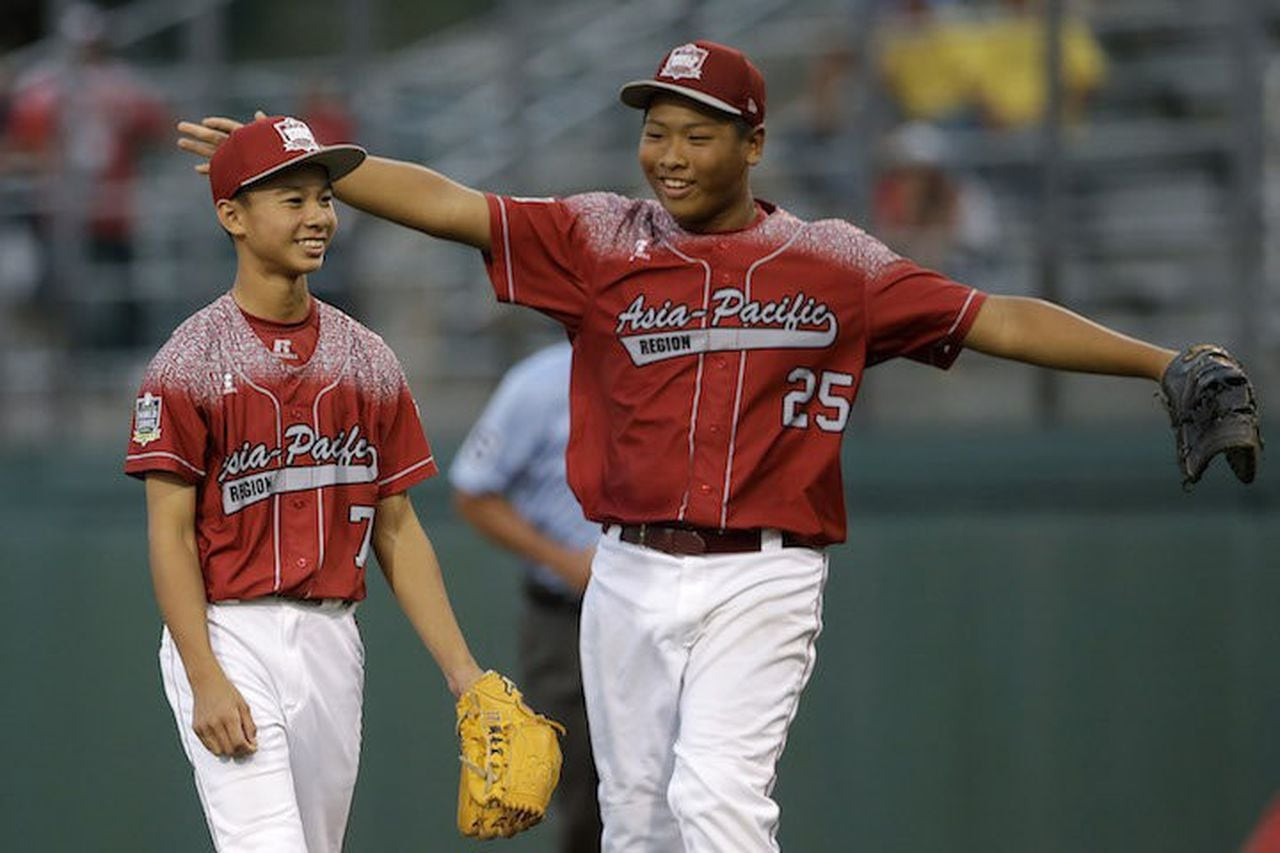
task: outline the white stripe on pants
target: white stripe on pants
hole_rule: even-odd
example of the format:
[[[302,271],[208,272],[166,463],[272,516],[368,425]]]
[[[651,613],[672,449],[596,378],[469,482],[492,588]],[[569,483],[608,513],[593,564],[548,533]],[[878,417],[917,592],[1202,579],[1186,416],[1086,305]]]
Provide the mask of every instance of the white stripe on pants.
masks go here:
[[[197,789],[216,849],[222,853],[336,853],[341,849],[359,762],[364,652],[351,605],[302,605],[275,599],[209,605],[207,611],[210,640],[215,656],[250,708],[257,730],[258,751],[241,759],[214,756],[192,731],[193,696],[183,665],[167,629],[162,636],[160,660],[164,689],[175,717],[183,747],[193,767]]]
[[[581,644],[584,687],[600,786],[604,853],[763,853],[780,849],[775,839],[779,809],[771,798],[775,770],[801,693],[813,668],[827,564],[824,553],[804,548],[781,548],[777,532],[766,532],[765,549],[755,553],[680,558],[619,541],[616,526],[600,540],[583,606]]]

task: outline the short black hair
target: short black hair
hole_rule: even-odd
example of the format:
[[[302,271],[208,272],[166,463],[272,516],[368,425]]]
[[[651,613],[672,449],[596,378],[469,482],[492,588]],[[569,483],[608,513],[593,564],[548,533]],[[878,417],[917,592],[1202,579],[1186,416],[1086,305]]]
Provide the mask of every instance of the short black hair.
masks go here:
[[[732,116],[731,121],[740,139],[744,141],[750,137],[755,128],[746,120],[740,116]]]

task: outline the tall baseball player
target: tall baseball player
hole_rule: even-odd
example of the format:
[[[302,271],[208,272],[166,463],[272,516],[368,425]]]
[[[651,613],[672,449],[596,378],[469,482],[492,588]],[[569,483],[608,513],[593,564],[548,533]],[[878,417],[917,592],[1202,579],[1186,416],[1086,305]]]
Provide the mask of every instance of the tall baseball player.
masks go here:
[[[582,663],[607,851],[777,851],[778,807],[770,797],[778,758],[814,662],[827,564],[824,547],[846,538],[839,447],[865,369],[900,356],[947,368],[964,348],[1049,367],[1161,380],[1185,446],[1184,474],[1193,481],[1213,454],[1224,449],[1241,479],[1251,479],[1257,456],[1257,417],[1236,416],[1253,404],[1248,384],[1236,363],[1217,348],[1195,348],[1183,355],[1118,334],[1043,300],[989,295],[921,268],[845,221],[806,222],[753,195],[748,175],[765,153],[765,80],[741,51],[699,40],[677,46],[662,59],[654,76],[622,86],[622,103],[644,111],[637,157],[657,201],[594,193],[561,199],[503,197],[471,190],[421,166],[373,157],[334,185],[340,198],[378,216],[480,249],[498,299],[539,309],[564,324],[574,341],[568,476],[587,516],[604,525],[582,611]],[[182,125],[181,147],[208,156],[235,121],[217,118]],[[1222,382],[1201,383],[1216,370]]]
[[[337,225],[330,182],[359,165],[366,153],[353,145],[318,146],[305,123],[281,115],[244,126],[231,135],[211,163],[210,180],[219,222],[234,240],[238,264],[232,290],[182,323],[151,362],[137,399],[124,471],[146,480],[150,557],[155,593],[165,624],[160,652],[162,677],[215,846],[219,851],[340,851],[360,753],[364,651],[353,614],[366,589],[365,563],[372,548],[400,605],[457,695],[481,676],[456,623],[433,551],[405,491],[438,471],[396,356],[376,334],[308,293],[307,275],[320,268]]]

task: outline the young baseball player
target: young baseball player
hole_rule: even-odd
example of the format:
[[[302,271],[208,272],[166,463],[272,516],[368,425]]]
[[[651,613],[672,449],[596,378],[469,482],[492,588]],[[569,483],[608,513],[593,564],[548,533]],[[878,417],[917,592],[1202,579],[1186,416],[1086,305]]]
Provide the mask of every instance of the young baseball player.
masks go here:
[[[481,676],[456,623],[432,548],[416,516],[406,490],[438,470],[397,357],[377,335],[308,293],[307,275],[320,268],[337,225],[331,182],[359,165],[366,153],[354,145],[319,146],[305,123],[279,115],[246,125],[230,135],[210,164],[209,176],[219,223],[236,244],[237,270],[232,290],[181,324],[150,364],[137,399],[124,471],[145,478],[150,559],[156,597],[165,623],[160,652],[162,679],[218,851],[339,851],[342,846],[360,753],[363,653],[354,613],[366,590],[365,565],[372,548],[399,603],[457,695]]]
[[[596,795],[598,780],[591,755],[578,652],[581,603],[600,526],[587,521],[565,478],[565,452],[569,437],[570,344],[563,342],[544,348],[520,362],[507,373],[463,443],[448,473],[458,510],[474,529],[519,557],[525,573],[520,638],[521,681],[531,702],[565,724],[564,759],[557,796],[562,828],[558,849],[563,853],[592,853],[599,850],[601,826]]]
[[[700,40],[671,49],[653,77],[623,85],[621,101],[644,112],[637,157],[657,201],[595,193],[560,199],[501,197],[464,187],[424,167],[373,157],[334,185],[341,199],[413,229],[480,248],[497,298],[542,311],[564,324],[573,342],[568,478],[588,517],[603,525],[581,614],[581,657],[607,851],[774,851],[779,814],[771,795],[777,762],[814,660],[827,562],[823,547],[846,538],[839,448],[865,369],[900,356],[947,369],[964,348],[1059,369],[1168,380],[1174,351],[1125,337],[1042,300],[989,295],[919,267],[845,221],[806,222],[753,195],[749,171],[764,157],[766,98],[764,78],[739,50]],[[212,118],[201,125],[183,123],[181,147],[208,156],[235,122]],[[1251,477],[1257,448],[1238,447],[1241,478]],[[1209,356],[1190,352],[1177,363],[1201,365]]]

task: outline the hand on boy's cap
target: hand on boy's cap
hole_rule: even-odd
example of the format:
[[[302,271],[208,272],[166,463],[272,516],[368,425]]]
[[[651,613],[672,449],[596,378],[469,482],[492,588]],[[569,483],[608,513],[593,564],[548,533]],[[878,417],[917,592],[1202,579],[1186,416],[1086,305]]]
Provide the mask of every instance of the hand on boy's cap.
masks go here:
[[[184,135],[177,140],[177,146],[181,149],[195,154],[204,158],[193,167],[198,174],[207,175],[209,171],[209,160],[218,146],[232,132],[242,126],[244,123],[228,117],[213,116],[204,118],[198,123],[183,121],[178,123],[177,130]],[[258,120],[267,117],[267,113],[259,109],[255,111],[253,119]]]

